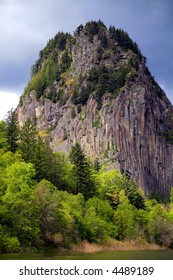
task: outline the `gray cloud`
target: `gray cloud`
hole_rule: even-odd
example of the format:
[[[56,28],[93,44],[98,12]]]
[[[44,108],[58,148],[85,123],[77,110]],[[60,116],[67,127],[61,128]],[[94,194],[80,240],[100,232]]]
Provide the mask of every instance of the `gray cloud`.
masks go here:
[[[31,66],[38,57],[39,51],[46,45],[47,41],[59,31],[65,31],[73,32],[80,23],[84,23],[91,19],[95,20],[102,19],[107,26],[112,25],[126,30],[135,42],[136,41],[143,53],[148,59],[148,64],[151,71],[159,83],[164,85],[165,89],[168,89],[169,98],[173,99],[173,83],[171,74],[173,69],[172,55],[173,45],[172,37],[173,33],[173,22],[172,18],[173,10],[173,4],[172,0],[147,0],[143,1],[135,0],[57,0],[28,0],[0,0],[0,32],[1,36],[0,47],[0,90],[8,90],[22,94],[22,88],[28,81]]]

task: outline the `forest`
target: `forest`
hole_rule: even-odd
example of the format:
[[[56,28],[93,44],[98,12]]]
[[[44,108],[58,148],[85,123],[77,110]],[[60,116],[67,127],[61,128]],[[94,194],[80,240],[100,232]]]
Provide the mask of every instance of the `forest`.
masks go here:
[[[79,244],[83,241],[93,242],[102,245],[107,244],[112,240],[127,241],[134,240],[163,246],[169,248],[173,248],[173,191],[171,191],[170,200],[165,202],[160,197],[144,194],[140,188],[125,174],[121,174],[118,170],[109,170],[96,159],[93,163],[84,153],[79,143],[75,142],[69,154],[53,153],[49,143],[49,134],[43,131],[37,131],[34,119],[28,119],[22,127],[19,126],[16,111],[10,110],[4,121],[0,121],[0,253],[11,252],[17,252],[29,250],[41,250],[45,248],[69,249],[75,244]]]

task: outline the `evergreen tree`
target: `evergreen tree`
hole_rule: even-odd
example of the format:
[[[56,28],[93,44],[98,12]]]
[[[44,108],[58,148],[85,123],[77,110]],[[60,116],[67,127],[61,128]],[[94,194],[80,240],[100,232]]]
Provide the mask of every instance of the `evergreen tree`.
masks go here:
[[[74,164],[73,171],[76,181],[76,193],[82,193],[85,199],[86,200],[94,195],[95,191],[95,183],[93,178],[92,173],[91,167],[86,157],[79,144],[80,143],[76,143],[72,148],[70,155],[70,159],[73,164]]]
[[[96,158],[94,162],[94,170],[97,172],[99,172],[101,168],[101,165],[98,158]]]
[[[50,167],[49,163],[47,162],[46,161],[46,160],[49,155],[49,153],[52,153],[52,151],[48,150],[47,147],[47,142],[45,142],[39,135],[35,140],[35,154],[31,160],[30,160],[34,165],[36,173],[36,179],[38,182],[45,178],[48,179],[50,179],[48,175],[48,174]]]
[[[49,143],[41,138],[36,130],[36,127],[32,120],[28,119],[23,126],[23,127],[20,134],[20,140],[19,147],[23,158],[25,162],[29,162],[33,164],[35,168],[36,174],[36,181],[40,181],[45,178],[46,180],[50,180],[53,183],[55,183],[55,164],[54,155],[50,147]]]
[[[124,189],[125,193],[129,200],[131,204],[135,206],[138,209],[145,209],[145,201],[143,196],[140,190],[137,186],[134,181],[129,179],[126,174],[123,174],[120,184],[121,188]]]
[[[20,133],[20,137],[19,148],[21,151],[23,159],[28,163],[29,162],[34,163],[35,161],[37,146],[36,148],[37,141],[36,139],[37,135],[36,128],[32,121],[28,118],[24,125],[23,126]]]
[[[7,145],[6,129],[6,122],[4,121],[0,121],[0,149],[2,149],[6,147]]]
[[[7,143],[9,147],[10,151],[14,153],[17,149],[18,145],[17,142],[19,138],[19,130],[18,117],[16,112],[12,109],[7,113],[6,122],[6,131]]]

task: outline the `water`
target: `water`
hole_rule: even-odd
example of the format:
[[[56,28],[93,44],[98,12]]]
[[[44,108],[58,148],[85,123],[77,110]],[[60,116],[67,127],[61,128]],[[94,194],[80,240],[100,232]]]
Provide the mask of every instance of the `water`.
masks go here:
[[[148,250],[140,250],[138,251],[118,251],[90,253],[86,254],[87,253],[61,253],[57,252],[41,253],[21,253],[13,254],[15,253],[7,254],[0,254],[0,260],[173,260],[173,250],[158,250],[154,251]]]

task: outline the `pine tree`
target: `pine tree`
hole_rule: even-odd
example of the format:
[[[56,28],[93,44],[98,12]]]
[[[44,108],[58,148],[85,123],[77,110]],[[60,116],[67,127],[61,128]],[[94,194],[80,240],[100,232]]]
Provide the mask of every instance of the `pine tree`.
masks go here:
[[[99,172],[101,168],[101,165],[98,158],[96,158],[94,162],[94,170],[97,172]]]
[[[21,151],[23,159],[28,163],[29,162],[34,163],[35,161],[37,147],[37,135],[36,128],[32,121],[28,118],[26,122],[24,124],[22,128],[20,133],[19,148]]]
[[[14,153],[17,149],[18,145],[19,134],[19,130],[18,117],[16,112],[12,109],[7,113],[6,122],[6,131],[7,143],[9,147],[10,151]]]
[[[92,170],[89,162],[81,148],[78,142],[72,148],[70,155],[71,164],[72,162],[74,165],[73,169],[73,173],[75,177],[76,181],[76,193],[82,193],[85,199],[86,200],[90,198],[94,195],[95,191],[95,183],[92,174]]]
[[[54,164],[53,160],[54,156],[49,144],[48,141],[43,140],[38,134],[36,127],[33,121],[29,119],[28,119],[23,126],[20,135],[19,148],[21,152],[23,158],[27,163],[29,162],[33,164],[35,168],[36,174],[36,181],[40,181],[44,178],[54,183],[52,173],[54,173]]]
[[[7,143],[6,128],[6,122],[4,121],[0,121],[0,149],[7,148]]]

